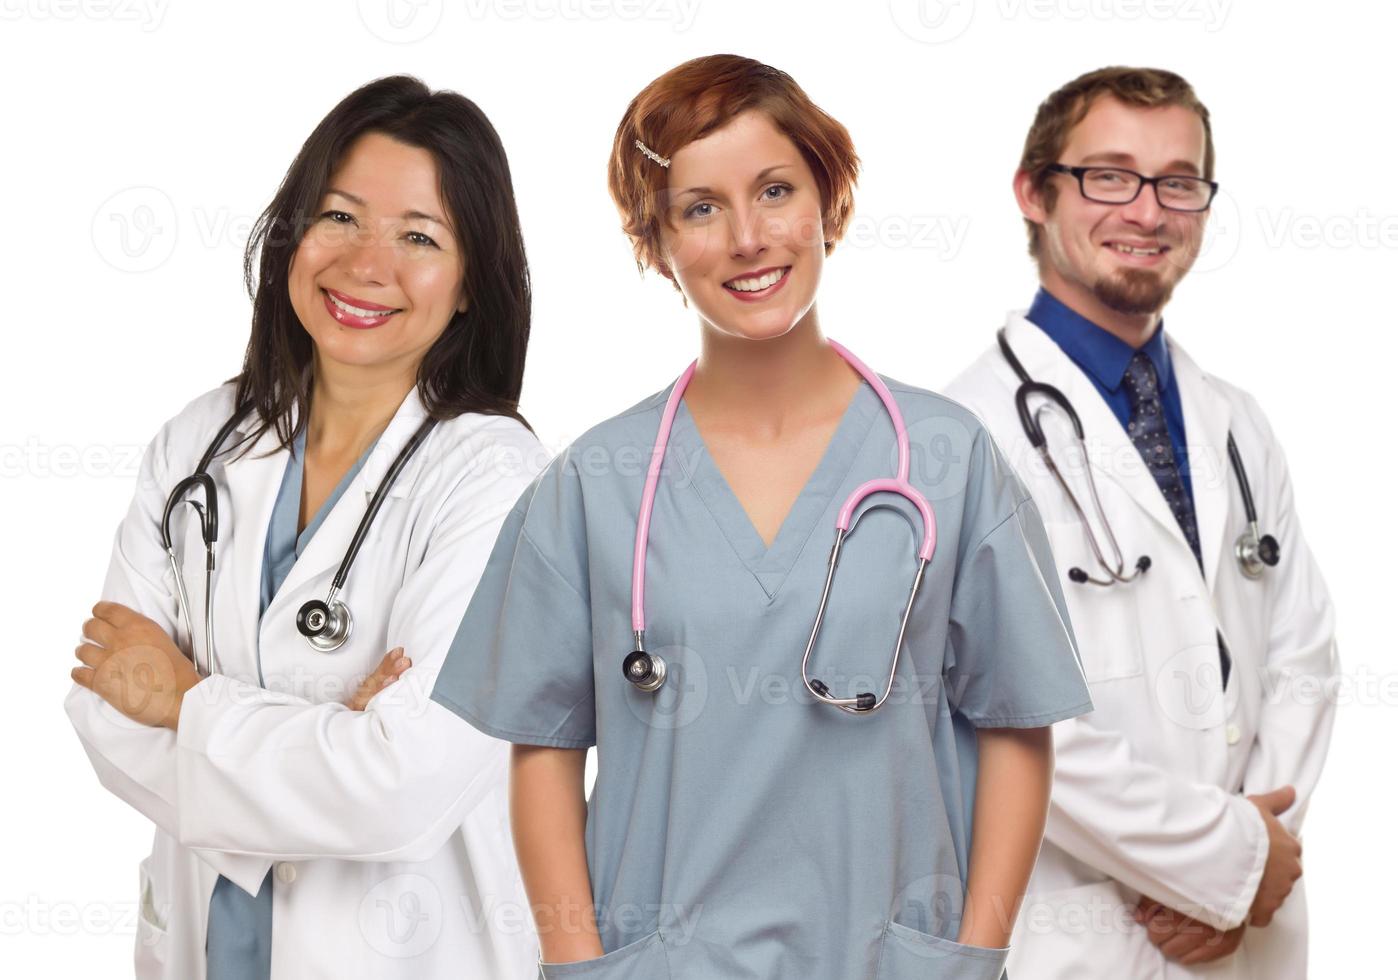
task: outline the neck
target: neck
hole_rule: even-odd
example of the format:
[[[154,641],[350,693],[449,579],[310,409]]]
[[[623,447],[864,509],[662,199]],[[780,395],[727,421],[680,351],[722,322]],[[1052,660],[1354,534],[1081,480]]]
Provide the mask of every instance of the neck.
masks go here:
[[[706,323],[703,327],[700,357],[685,396],[692,414],[776,439],[788,425],[801,423],[845,406],[860,380],[855,370],[824,340],[813,307],[794,328],[778,338],[756,341],[722,333]]]
[[[1040,272],[1040,284],[1063,304],[1101,329],[1123,341],[1136,350],[1142,347],[1151,339],[1161,320],[1161,313],[1131,314],[1119,312],[1107,306],[1087,287],[1079,283],[1067,281],[1046,263]]]
[[[357,369],[346,370],[343,365],[330,365],[317,355],[315,359],[312,392],[306,438],[307,455],[359,457],[382,433],[415,384],[415,374],[377,374]]]

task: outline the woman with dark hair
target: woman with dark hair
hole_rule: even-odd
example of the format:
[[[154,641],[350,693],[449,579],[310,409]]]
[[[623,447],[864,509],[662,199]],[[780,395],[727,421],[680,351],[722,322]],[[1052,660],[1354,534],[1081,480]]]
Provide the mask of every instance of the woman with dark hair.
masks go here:
[[[151,855],[141,863],[136,972],[142,978],[522,976],[538,958],[527,917],[494,921],[525,903],[506,818],[507,746],[462,724],[426,697],[504,516],[543,463],[540,446],[517,409],[530,325],[530,282],[506,156],[492,125],[470,100],[402,76],[376,80],[346,97],[311,133],[255,229],[244,260],[254,317],[242,370],[234,379],[195,399],[161,429],[147,451],[134,501],[119,529],[102,595],[84,629],[66,709],[103,784],[157,824]]]
[[[647,85],[628,108],[615,135],[608,183],[639,262],[672,281],[698,319],[699,357],[675,382],[587,432],[545,470],[508,517],[431,696],[485,732],[510,741],[513,834],[539,932],[544,976],[582,979],[996,980],[1001,974],[1014,917],[1043,835],[1052,769],[1051,723],[1091,709],[1043,527],[1033,503],[977,418],[946,397],[878,375],[824,333],[815,302],[823,268],[849,220],[857,161],[849,134],[782,72],[747,58],[721,54],[684,63]],[[593,797],[583,797],[586,749],[598,747]],[[845,324],[848,334],[907,325]]]

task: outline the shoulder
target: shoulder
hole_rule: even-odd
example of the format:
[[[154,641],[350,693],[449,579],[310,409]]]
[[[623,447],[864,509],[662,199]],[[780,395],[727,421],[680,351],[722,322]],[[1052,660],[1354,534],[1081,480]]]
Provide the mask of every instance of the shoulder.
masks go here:
[[[999,457],[999,449],[991,429],[979,413],[958,398],[903,383],[885,377],[884,380],[903,414],[910,441],[914,447],[921,445],[934,452],[945,456],[948,452],[959,455],[963,450],[979,464],[994,463]]]
[[[399,478],[404,484],[401,492],[416,499],[430,513],[469,515],[500,515],[512,508],[548,462],[547,453],[537,437],[520,420],[507,416],[469,412],[438,421],[417,452],[422,458]],[[391,462],[386,455],[378,464],[386,468]]]
[[[953,397],[884,378],[906,420],[910,446],[910,480],[934,502],[940,502],[944,514],[958,514],[963,544],[980,537],[1013,515],[1030,496],[988,427],[976,412]]]
[[[992,343],[945,386],[947,395],[964,405],[985,422],[992,432],[1003,434],[1001,426],[1012,421],[1017,425],[1014,397],[1019,382],[1001,353],[997,345]]]
[[[620,412],[591,426],[556,454],[539,475],[540,487],[559,487],[561,492],[581,493],[581,476],[597,477],[588,483],[606,482],[605,477],[621,475],[639,476],[643,481],[660,422],[672,385],[668,385]]]
[[[486,459],[504,464],[512,463],[521,472],[527,472],[531,478],[542,470],[547,461],[546,451],[537,437],[524,423],[510,416],[469,412],[437,422],[432,435],[437,451],[462,455],[463,459]]]
[[[1172,335],[1169,339],[1169,347],[1174,371],[1177,376],[1182,372],[1192,372],[1198,375],[1204,384],[1227,404],[1230,417],[1230,429],[1241,446],[1243,441],[1270,445],[1275,439],[1268,419],[1260,404],[1251,392],[1211,371],[1203,369]]]
[[[880,375],[888,387],[909,425],[928,419],[944,419],[962,425],[973,435],[987,432],[982,419],[972,406],[950,392],[938,392],[908,384]]]
[[[149,444],[147,454],[150,464],[165,472],[193,470],[195,464],[223,424],[231,417],[233,410],[235,383],[228,382],[198,395],[185,404],[179,411],[164,422]]]

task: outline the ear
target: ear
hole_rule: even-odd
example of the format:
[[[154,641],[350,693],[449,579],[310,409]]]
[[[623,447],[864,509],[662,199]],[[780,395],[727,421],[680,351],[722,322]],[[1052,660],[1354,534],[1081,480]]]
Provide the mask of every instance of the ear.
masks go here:
[[[1033,223],[1041,226],[1045,223],[1047,216],[1041,190],[1035,186],[1032,175],[1023,170],[1017,170],[1013,179],[1013,189],[1017,203],[1024,218]]]
[[[456,312],[465,314],[469,307],[469,298],[463,295],[456,307]]]

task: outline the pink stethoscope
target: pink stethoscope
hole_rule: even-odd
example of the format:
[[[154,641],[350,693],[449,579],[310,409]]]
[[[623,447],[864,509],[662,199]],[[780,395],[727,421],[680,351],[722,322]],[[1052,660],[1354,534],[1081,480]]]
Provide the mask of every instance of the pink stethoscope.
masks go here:
[[[911,610],[935,546],[936,532],[935,519],[928,500],[907,481],[910,465],[909,440],[901,412],[883,381],[852,353],[834,340],[826,341],[875,389],[891,420],[897,437],[898,465],[895,477],[870,480],[855,489],[845,501],[836,520],[836,535],[829,561],[820,603],[802,661],[801,669],[804,686],[817,700],[855,714],[873,712],[885,702],[891,692]],[[853,529],[850,522],[854,510],[866,496],[879,492],[897,493],[911,502],[920,513],[923,527],[915,578],[902,617],[888,678],[881,696],[867,691],[850,698],[832,697],[826,684],[807,675],[807,665],[819,635],[842,545]],[[657,485],[675,414],[698,362],[691,362],[675,384],[668,399],[656,437],[642,499],[635,540],[632,583],[632,620],[635,649],[623,660],[624,677],[642,691],[655,692],[665,683],[667,668],[661,655],[645,651],[644,582],[649,528]]]

